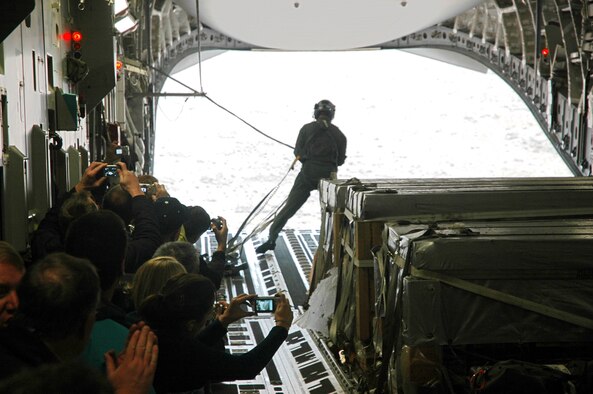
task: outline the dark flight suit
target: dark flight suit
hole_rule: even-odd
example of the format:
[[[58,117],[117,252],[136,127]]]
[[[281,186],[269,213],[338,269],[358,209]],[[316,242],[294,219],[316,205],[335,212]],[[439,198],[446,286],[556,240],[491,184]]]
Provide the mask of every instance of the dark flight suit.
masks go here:
[[[337,167],[342,165],[345,161],[347,140],[343,133],[322,114],[319,119],[303,126],[299,133],[294,151],[295,156],[299,157],[302,164],[301,170],[297,176],[287,199],[285,206],[280,210],[270,228],[268,242],[274,244],[280,232],[289,219],[295,214],[308,199],[311,191],[317,189],[320,179],[329,178],[337,172]]]

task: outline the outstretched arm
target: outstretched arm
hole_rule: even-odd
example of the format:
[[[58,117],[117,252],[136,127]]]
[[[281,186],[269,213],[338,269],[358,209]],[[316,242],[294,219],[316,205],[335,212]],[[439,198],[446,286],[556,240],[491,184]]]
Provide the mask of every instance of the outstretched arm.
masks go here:
[[[146,198],[140,187],[140,184],[137,177],[133,172],[128,170],[124,162],[118,163],[118,172],[120,176],[120,186],[132,196],[132,216],[134,221],[135,227],[132,238],[128,243],[125,261],[125,270],[129,273],[134,273],[146,260],[150,259],[154,252],[161,244],[162,240],[158,225],[158,221],[152,202]]]
[[[85,190],[89,191],[98,187],[105,183],[107,178],[104,176],[102,176],[102,172],[107,165],[107,163],[97,162],[92,162],[87,168],[84,173],[80,180],[75,187],[75,191],[78,192]]]

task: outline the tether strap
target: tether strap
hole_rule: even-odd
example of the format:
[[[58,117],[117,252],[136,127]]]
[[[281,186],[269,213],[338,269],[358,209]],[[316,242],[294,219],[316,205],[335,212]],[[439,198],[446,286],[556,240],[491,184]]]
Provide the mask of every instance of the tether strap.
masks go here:
[[[275,193],[291,171],[290,168],[277,185],[274,186],[262,199],[249,214],[231,239],[227,243],[227,253],[230,253],[242,246],[245,242],[261,232],[272,222],[276,214],[285,204],[286,200],[283,201],[268,217],[261,221],[259,225],[247,236],[239,243],[235,244],[240,236],[243,230],[253,217],[260,212],[270,199]]]

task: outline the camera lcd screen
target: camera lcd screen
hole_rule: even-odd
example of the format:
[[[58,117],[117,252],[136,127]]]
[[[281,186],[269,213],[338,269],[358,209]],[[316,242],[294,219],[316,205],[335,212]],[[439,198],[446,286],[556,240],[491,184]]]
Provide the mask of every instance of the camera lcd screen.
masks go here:
[[[274,297],[260,297],[255,299],[255,310],[256,312],[267,313],[272,313],[275,311],[276,307],[276,298]]]
[[[115,165],[108,165],[108,166],[104,168],[104,176],[109,177],[114,177],[118,175],[117,172],[117,166]]]

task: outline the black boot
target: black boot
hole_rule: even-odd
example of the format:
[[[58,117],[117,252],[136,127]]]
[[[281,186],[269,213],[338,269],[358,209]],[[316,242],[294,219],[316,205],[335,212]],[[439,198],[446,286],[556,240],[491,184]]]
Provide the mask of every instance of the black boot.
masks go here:
[[[272,250],[275,249],[275,242],[273,241],[268,240],[255,249],[255,252],[258,254],[262,254],[268,251],[268,250]]]
[[[240,271],[245,270],[249,268],[248,263],[243,263],[241,264],[236,266],[231,264],[226,264],[224,272],[224,276],[235,276],[239,275]]]

